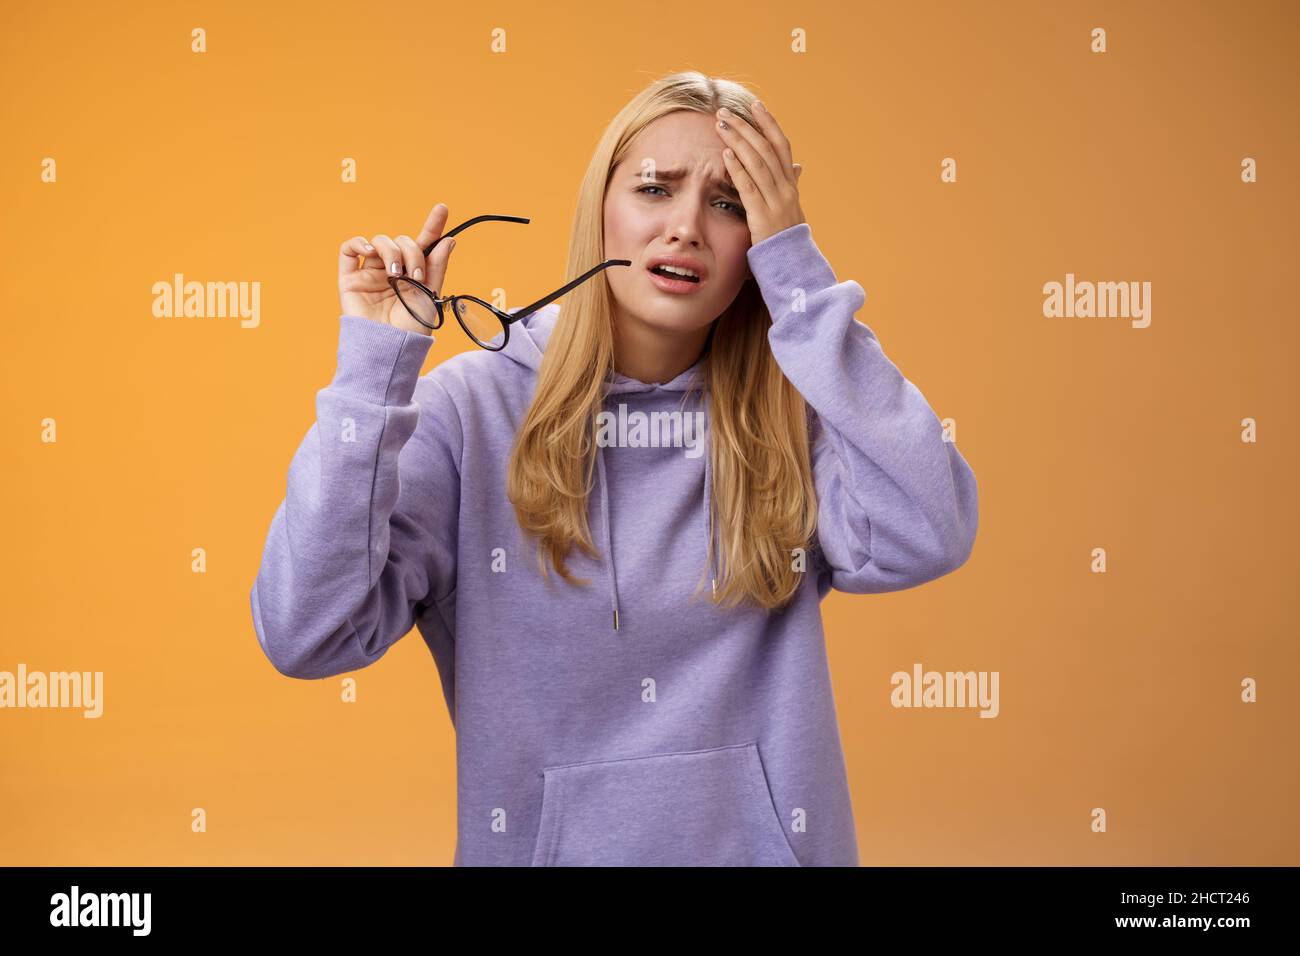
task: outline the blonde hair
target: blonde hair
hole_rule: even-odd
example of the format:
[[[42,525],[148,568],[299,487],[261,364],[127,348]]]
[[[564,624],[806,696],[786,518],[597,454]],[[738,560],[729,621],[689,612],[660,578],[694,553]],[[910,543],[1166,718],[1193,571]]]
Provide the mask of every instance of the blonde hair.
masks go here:
[[[768,610],[784,605],[797,590],[803,571],[795,569],[794,549],[810,550],[818,512],[809,449],[809,421],[807,404],[779,367],[766,340],[772,320],[755,282],[750,280],[713,324],[701,363],[702,387],[709,391],[712,483],[709,527],[720,532],[716,602],[731,608],[747,598]],[[564,560],[575,544],[592,559],[598,559],[586,516],[596,452],[595,432],[607,378],[614,369],[614,304],[605,271],[567,294],[543,356],[534,398],[516,436],[508,468],[507,491],[521,529],[537,538],[537,559],[543,576],[547,576],[546,558],[570,584],[591,582],[573,577]],[[693,110],[710,114],[724,106],[757,126],[750,109],[755,95],[736,82],[686,70],[657,80],[636,96],[610,122],[595,151],[582,182],[573,223],[567,275],[578,275],[604,259],[604,200],[610,176],[639,130],[672,111]]]

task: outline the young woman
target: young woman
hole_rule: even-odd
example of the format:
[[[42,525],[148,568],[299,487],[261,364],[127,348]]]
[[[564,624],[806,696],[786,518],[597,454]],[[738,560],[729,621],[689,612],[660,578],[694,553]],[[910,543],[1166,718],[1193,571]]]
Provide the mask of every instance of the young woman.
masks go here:
[[[922,395],[885,356],[872,330],[854,319],[865,298],[857,282],[837,280],[801,211],[790,144],[777,122],[741,85],[691,72],[667,76],[634,98],[610,124],[584,177],[573,228],[569,275],[608,264],[555,303],[514,310],[500,337],[419,375],[433,338],[396,277],[409,275],[445,297],[444,278],[453,241],[440,242],[449,211],[437,204],[418,236],[351,238],[340,249],[340,347],[334,380],[317,394],[317,419],[291,462],[286,498],[274,516],[250,603],[260,645],[279,672],[298,678],[323,678],[371,665],[416,624],[435,660],[458,742],[457,865],[858,865],[857,842],[818,606],[831,588],[854,593],[890,592],[930,581],[963,565],[973,547],[978,517],[976,479]],[[467,241],[489,243],[498,225],[477,227]]]

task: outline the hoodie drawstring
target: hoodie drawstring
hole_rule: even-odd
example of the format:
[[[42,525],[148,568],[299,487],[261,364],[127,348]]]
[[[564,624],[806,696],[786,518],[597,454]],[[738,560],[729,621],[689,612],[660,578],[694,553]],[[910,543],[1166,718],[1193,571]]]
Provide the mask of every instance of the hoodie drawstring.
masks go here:
[[[597,468],[600,486],[600,500],[603,519],[604,549],[608,567],[607,580],[611,601],[614,631],[619,630],[619,607],[612,539],[612,518],[609,504],[608,485],[603,446],[597,445]],[[711,518],[711,444],[709,395],[705,392],[705,427],[707,438],[704,449],[704,473],[703,516],[706,534],[706,552],[712,592],[716,594],[715,530]]]
[[[613,614],[613,630],[619,630],[619,612],[611,527],[612,523],[609,505],[603,445],[597,447],[597,462],[600,485],[600,499],[603,516],[605,553],[608,564],[608,578]]]
[[[709,437],[704,447],[705,467],[703,502],[704,516],[707,538],[707,560],[712,592],[716,595],[715,530],[712,520],[711,501],[711,448],[712,444],[711,433],[711,395],[706,392],[704,396],[705,408],[705,427]]]

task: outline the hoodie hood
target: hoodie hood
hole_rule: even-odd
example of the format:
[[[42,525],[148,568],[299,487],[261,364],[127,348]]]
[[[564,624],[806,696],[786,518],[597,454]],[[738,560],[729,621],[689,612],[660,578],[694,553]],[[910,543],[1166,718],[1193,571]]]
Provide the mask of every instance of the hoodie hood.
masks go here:
[[[559,315],[559,303],[551,304],[512,324],[508,343],[502,355],[537,372]],[[607,586],[611,603],[613,629],[618,631],[619,621],[618,589],[612,538],[612,519],[605,458],[605,446],[598,444],[596,461],[601,525]],[[605,395],[651,394],[661,392],[686,392],[702,384],[702,359],[667,383],[648,383],[614,372],[607,381]],[[716,594],[715,530],[711,520],[711,396],[703,389],[705,433],[704,446],[704,483],[701,511],[707,545],[705,555],[712,591]]]

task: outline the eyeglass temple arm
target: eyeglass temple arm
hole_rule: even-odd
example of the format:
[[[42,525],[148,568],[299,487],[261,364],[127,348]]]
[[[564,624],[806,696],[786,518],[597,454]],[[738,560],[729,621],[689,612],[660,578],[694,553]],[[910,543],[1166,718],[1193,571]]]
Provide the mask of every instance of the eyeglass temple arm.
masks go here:
[[[439,242],[452,237],[469,227],[482,221],[499,221],[529,224],[530,218],[498,215],[481,215],[465,221],[442,235],[432,243],[423,249],[423,254],[427,257]]]
[[[543,298],[510,314],[506,321],[512,323],[530,315],[564,295],[599,272],[612,266],[628,266],[632,264],[630,260],[612,259],[597,265],[559,289]]]

